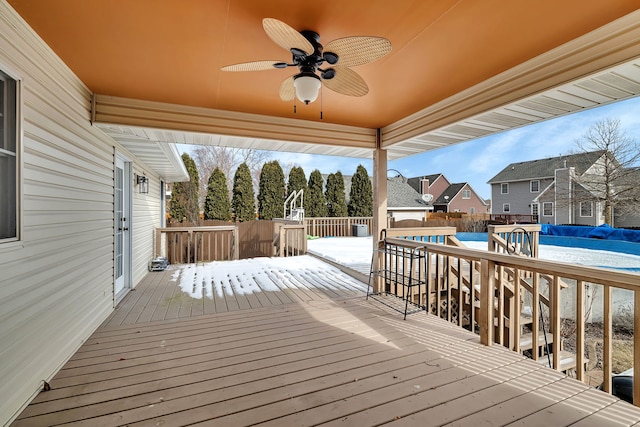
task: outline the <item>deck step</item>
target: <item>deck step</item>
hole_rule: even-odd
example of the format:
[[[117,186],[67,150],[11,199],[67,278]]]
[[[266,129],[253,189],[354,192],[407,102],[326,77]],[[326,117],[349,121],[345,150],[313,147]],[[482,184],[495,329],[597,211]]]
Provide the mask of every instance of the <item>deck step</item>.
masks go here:
[[[566,351],[560,351],[560,366],[559,370],[563,372],[576,368],[576,354]],[[538,358],[537,362],[548,367],[549,365],[549,357],[553,364],[553,352],[549,356],[545,355]],[[589,360],[585,358],[583,361],[586,365]]]
[[[532,333],[521,334],[520,341],[520,351],[528,350],[532,349]],[[545,337],[543,333],[539,331],[537,340],[538,342],[538,347],[545,347]],[[553,342],[553,334],[547,334],[547,342],[550,346]]]

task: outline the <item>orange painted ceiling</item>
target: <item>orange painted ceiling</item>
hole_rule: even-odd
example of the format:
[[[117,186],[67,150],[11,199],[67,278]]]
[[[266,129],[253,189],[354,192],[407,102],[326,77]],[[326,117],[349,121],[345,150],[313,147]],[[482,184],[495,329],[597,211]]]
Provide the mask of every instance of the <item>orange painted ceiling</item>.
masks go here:
[[[292,103],[280,101],[278,94],[280,82],[298,70],[293,68],[241,73],[220,72],[221,66],[257,60],[291,61],[291,54],[271,41],[262,28],[263,17],[277,18],[298,30],[310,29],[319,33],[323,44],[337,38],[357,35],[387,37],[394,48],[389,55],[375,62],[353,68],[366,80],[370,90],[366,96],[358,98],[337,94],[327,89],[322,90],[323,121],[373,128],[383,127],[633,11],[640,7],[638,0],[536,0],[325,0],[321,1],[259,0],[54,0],[7,0],[94,93],[186,105],[319,121],[320,100],[308,106],[299,105],[294,115]]]

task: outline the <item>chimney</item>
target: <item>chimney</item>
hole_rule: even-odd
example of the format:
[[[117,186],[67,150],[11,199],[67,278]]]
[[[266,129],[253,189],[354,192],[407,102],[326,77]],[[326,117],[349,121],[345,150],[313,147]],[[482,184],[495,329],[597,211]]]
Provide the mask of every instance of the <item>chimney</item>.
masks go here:
[[[420,180],[421,186],[421,194],[428,194],[429,192],[429,180],[424,178]]]

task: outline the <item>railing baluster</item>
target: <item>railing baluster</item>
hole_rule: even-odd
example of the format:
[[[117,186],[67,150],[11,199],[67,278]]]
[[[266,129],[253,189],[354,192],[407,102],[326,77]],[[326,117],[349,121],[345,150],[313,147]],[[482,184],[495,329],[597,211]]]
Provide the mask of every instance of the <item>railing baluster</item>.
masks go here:
[[[500,345],[504,345],[504,288],[505,290],[504,281],[504,267],[499,265],[498,270],[497,293],[498,300],[497,309],[497,320],[498,318],[497,327],[497,341]]]
[[[520,352],[520,343],[521,327],[520,323],[521,313],[521,296],[520,289],[521,291],[520,278],[520,271],[518,268],[514,268],[513,273],[514,300],[513,304],[514,308],[513,313],[514,313],[513,318],[511,323],[513,328],[512,335],[512,349],[516,352]]]
[[[575,312],[576,330],[576,375],[578,380],[583,381],[584,379],[584,358],[585,334],[584,321],[585,307],[584,282],[581,280],[577,280],[576,285],[576,308]]]
[[[611,392],[612,370],[612,333],[611,298],[611,288],[608,284],[604,284],[604,304],[603,311],[604,311],[603,320],[603,390],[610,393]]]
[[[534,271],[532,279],[532,311],[532,355],[533,360],[538,360],[539,352],[539,330],[540,326],[539,319],[540,314],[539,307],[540,296],[539,293],[539,274]]]
[[[634,336],[637,336],[636,332],[640,333],[640,316],[638,315],[640,308],[640,290],[636,289],[634,292]],[[640,407],[640,368],[637,369],[634,369],[633,382],[634,385],[633,390],[633,404]],[[633,355],[633,366],[640,367],[640,346],[634,338]]]
[[[553,336],[553,366],[556,370],[560,370],[560,353],[561,347],[560,324],[560,317],[559,308],[561,307],[560,286],[559,277],[555,274],[551,285],[552,287],[550,294],[551,299],[550,310],[550,326]]]

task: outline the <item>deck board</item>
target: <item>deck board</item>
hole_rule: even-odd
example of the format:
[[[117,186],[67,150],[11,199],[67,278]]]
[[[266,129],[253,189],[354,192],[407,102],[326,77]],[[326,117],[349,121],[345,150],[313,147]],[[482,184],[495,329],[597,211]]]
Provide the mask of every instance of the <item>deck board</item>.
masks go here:
[[[88,426],[141,425],[246,425],[260,423],[267,425],[378,425],[386,423],[401,425],[562,425],[593,426],[607,424],[631,425],[640,421],[640,410],[504,348],[481,346],[478,336],[423,312],[408,316],[406,321],[396,312],[374,300],[366,300],[363,286],[331,276],[294,277],[283,272],[259,274],[256,280],[263,292],[250,293],[235,283],[217,297],[193,298],[179,288],[173,272],[150,273],[136,290],[124,299],[118,308],[86,342],[50,382],[52,390],[40,393],[15,422],[14,426],[84,425]]]

